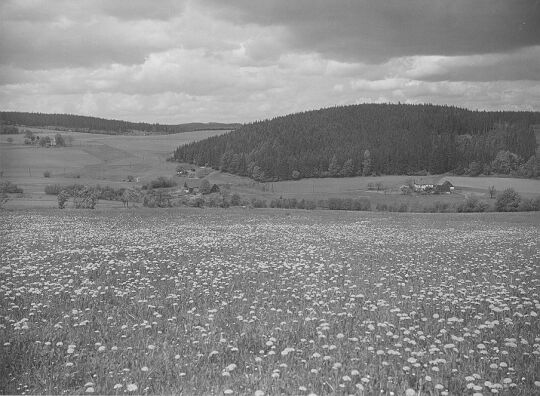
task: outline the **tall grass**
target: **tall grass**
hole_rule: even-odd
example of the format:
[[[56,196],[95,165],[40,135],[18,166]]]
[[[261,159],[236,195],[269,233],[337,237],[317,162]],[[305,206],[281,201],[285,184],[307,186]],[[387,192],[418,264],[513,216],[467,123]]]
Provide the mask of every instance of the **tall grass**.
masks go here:
[[[0,361],[0,389],[2,393],[97,394],[411,394],[433,395],[495,393],[531,395],[539,392],[540,353],[539,282],[538,223],[533,219],[457,222],[451,215],[406,217],[297,211],[293,216],[280,216],[280,212],[172,210],[140,211],[127,217],[121,213],[11,212],[2,217],[3,263],[0,281]]]

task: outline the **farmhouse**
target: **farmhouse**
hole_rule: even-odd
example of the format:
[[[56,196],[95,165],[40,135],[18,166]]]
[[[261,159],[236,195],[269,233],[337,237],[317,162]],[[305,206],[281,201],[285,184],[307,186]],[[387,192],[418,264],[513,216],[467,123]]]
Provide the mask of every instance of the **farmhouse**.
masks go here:
[[[432,184],[416,184],[415,182],[414,187],[414,191],[417,192],[424,192],[428,193],[434,190],[434,185]]]
[[[454,191],[454,187],[451,182],[450,183],[447,179],[444,183],[436,185],[435,188],[435,192],[438,193],[446,193],[448,194]]]
[[[184,188],[185,187],[187,192],[191,194],[196,193],[198,193],[200,188],[201,182],[202,179],[196,178],[187,178],[184,184]]]

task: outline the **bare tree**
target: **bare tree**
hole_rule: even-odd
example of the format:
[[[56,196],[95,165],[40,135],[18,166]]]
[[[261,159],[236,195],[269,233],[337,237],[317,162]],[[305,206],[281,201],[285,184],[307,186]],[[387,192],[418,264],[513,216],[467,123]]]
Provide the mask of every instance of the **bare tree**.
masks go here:
[[[491,200],[492,199],[494,198],[496,194],[496,190],[494,185],[490,186],[489,185],[488,191],[490,195]]]

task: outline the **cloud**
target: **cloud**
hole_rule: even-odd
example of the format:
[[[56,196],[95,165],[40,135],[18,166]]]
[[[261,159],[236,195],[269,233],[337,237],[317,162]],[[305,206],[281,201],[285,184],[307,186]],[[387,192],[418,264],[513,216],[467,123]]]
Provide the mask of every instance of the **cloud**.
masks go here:
[[[228,18],[236,23],[255,23],[267,26],[282,26],[290,32],[290,43],[300,50],[319,52],[329,58],[379,63],[390,58],[414,55],[460,55],[511,51],[518,48],[540,44],[540,2],[536,0],[450,0],[413,0],[409,1],[395,0],[386,1],[354,0],[329,1],[323,0],[276,0],[270,1],[234,0],[230,1],[206,0],[210,11],[223,18]]]
[[[538,15],[538,2],[515,0],[511,6],[499,0],[475,0],[474,10],[468,1],[415,0],[405,3],[392,0],[383,2],[342,0],[336,3],[318,0],[235,1],[195,0],[154,2],[139,0],[110,1],[106,0],[22,0],[0,2],[0,108],[4,110],[66,112],[140,121],[173,123],[196,121],[244,122],[321,107],[364,102],[396,102],[452,104],[483,109],[540,109],[540,50],[538,24],[529,23]]]

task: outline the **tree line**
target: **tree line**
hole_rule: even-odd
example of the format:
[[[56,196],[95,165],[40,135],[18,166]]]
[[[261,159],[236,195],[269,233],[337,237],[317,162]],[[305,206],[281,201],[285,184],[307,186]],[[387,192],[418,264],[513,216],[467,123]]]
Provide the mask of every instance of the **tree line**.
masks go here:
[[[536,140],[533,125],[540,124],[540,112],[497,112],[475,111],[450,106],[391,104],[362,104],[336,107],[293,114],[247,124],[229,133],[179,147],[172,157],[178,161],[203,165],[262,181],[283,180],[311,177],[345,177],[361,175],[442,173],[452,171],[458,174],[469,173],[472,165],[473,173],[510,172],[517,171],[526,164],[537,173],[539,160],[535,157]]]
[[[116,134],[129,134],[135,131],[139,131],[160,134],[165,134],[186,132],[199,130],[222,129],[236,129],[240,124],[208,123],[189,123],[173,125],[154,123],[145,123],[141,122],[137,123],[127,121],[106,119],[101,118],[68,114],[55,114],[20,112],[5,112],[0,112],[0,124],[4,124],[9,131],[13,131],[13,125],[22,125],[34,127],[48,127],[63,128],[81,132],[92,132]],[[4,127],[0,130],[4,131]]]

